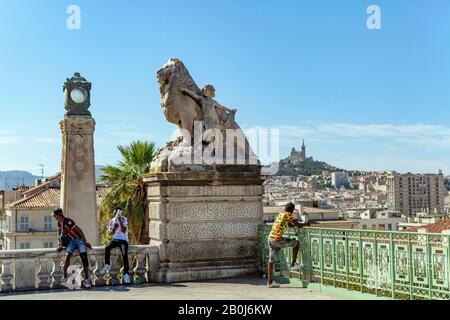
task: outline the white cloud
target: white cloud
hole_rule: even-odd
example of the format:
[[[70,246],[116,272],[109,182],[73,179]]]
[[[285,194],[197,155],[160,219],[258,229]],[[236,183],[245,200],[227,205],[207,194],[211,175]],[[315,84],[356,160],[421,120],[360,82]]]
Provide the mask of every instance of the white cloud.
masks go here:
[[[60,143],[60,139],[53,138],[49,137],[32,137],[18,136],[13,133],[15,132],[9,131],[0,131],[0,145],[13,145],[30,142],[36,144],[56,144]]]
[[[302,137],[313,137],[322,140],[330,140],[345,142],[351,140],[384,139],[390,142],[395,141],[401,143],[413,144],[417,146],[438,149],[450,149],[450,127],[441,125],[417,124],[404,124],[400,125],[392,124],[371,124],[365,125],[338,123],[330,123],[326,124],[309,124],[294,126],[279,126],[281,136],[294,137],[299,140]]]
[[[305,139],[307,147],[307,155],[345,169],[376,170],[396,170],[402,172],[410,171],[415,172],[435,172],[439,169],[444,169],[444,172],[450,172],[450,163],[448,159],[450,155],[450,126],[418,123],[408,124],[393,124],[389,123],[379,124],[317,123],[306,122],[295,125],[281,125],[262,129],[279,129],[280,137],[280,158],[284,158],[293,146],[299,149],[302,139]],[[263,127],[253,127],[257,130]]]
[[[37,143],[46,144],[57,144],[61,143],[61,139],[51,138],[34,138],[30,141]]]
[[[0,135],[0,145],[10,145],[19,143],[23,140],[19,137],[9,136],[4,136]]]

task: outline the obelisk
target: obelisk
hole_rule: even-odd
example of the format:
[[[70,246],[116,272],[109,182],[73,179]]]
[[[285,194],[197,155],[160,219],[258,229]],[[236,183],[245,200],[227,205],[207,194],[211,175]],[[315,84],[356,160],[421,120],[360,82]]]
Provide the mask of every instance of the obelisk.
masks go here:
[[[93,245],[99,245],[97,205],[96,202],[96,188],[93,133],[95,129],[95,121],[88,109],[90,105],[90,96],[91,84],[85,78],[81,77],[80,73],[75,73],[73,77],[66,80],[63,87],[66,113],[63,120],[60,121],[62,136],[62,151],[61,172],[62,176],[61,187],[61,205],[66,216],[72,218],[83,231],[87,240]]]

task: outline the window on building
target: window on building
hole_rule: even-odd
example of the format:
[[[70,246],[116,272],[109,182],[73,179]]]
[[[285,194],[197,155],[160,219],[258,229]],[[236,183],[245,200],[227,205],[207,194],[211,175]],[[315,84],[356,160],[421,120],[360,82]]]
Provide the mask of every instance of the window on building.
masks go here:
[[[20,219],[20,225],[19,227],[20,231],[25,232],[29,230],[29,217],[27,216],[21,216]]]
[[[52,241],[44,241],[44,248],[54,248],[54,245]]]
[[[44,230],[47,231],[51,231],[52,229],[52,216],[45,216],[44,219]]]
[[[30,243],[20,243],[20,249],[30,249]]]

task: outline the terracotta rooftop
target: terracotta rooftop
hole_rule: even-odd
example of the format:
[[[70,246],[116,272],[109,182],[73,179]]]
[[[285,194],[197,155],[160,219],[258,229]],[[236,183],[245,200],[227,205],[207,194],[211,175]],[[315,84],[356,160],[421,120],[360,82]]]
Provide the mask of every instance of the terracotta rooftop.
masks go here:
[[[60,191],[57,189],[46,189],[27,197],[11,203],[5,207],[12,208],[55,208],[60,206]]]
[[[411,228],[403,230],[403,231],[408,232],[418,232],[419,229],[424,229],[429,233],[442,233],[442,231],[446,230],[450,230],[450,219],[445,219],[447,220],[440,221],[436,223],[422,226],[419,228]]]
[[[27,197],[11,203],[6,206],[8,208],[56,208],[60,206],[60,189],[47,188],[37,193]],[[104,187],[97,187],[97,205],[99,205],[102,198],[106,195],[110,188]]]
[[[56,183],[60,183],[61,181],[61,175],[58,175],[48,178],[48,181],[37,186],[26,190],[22,192],[22,196],[25,198],[29,197],[42,191],[45,189],[47,189],[52,185]]]

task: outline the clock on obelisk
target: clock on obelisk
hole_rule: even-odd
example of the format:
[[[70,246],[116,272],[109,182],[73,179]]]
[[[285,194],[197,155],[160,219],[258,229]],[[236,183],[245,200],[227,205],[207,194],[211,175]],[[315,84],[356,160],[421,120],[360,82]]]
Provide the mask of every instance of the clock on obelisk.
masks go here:
[[[89,110],[90,104],[90,96],[91,84],[83,77],[79,73],[75,73],[73,77],[67,79],[63,87],[66,113],[63,120],[60,121],[62,135],[61,186],[61,207],[63,208],[65,216],[72,218],[83,231],[87,240],[93,245],[99,245],[98,226],[98,219],[96,197],[96,188],[93,133],[95,129],[95,122]]]

